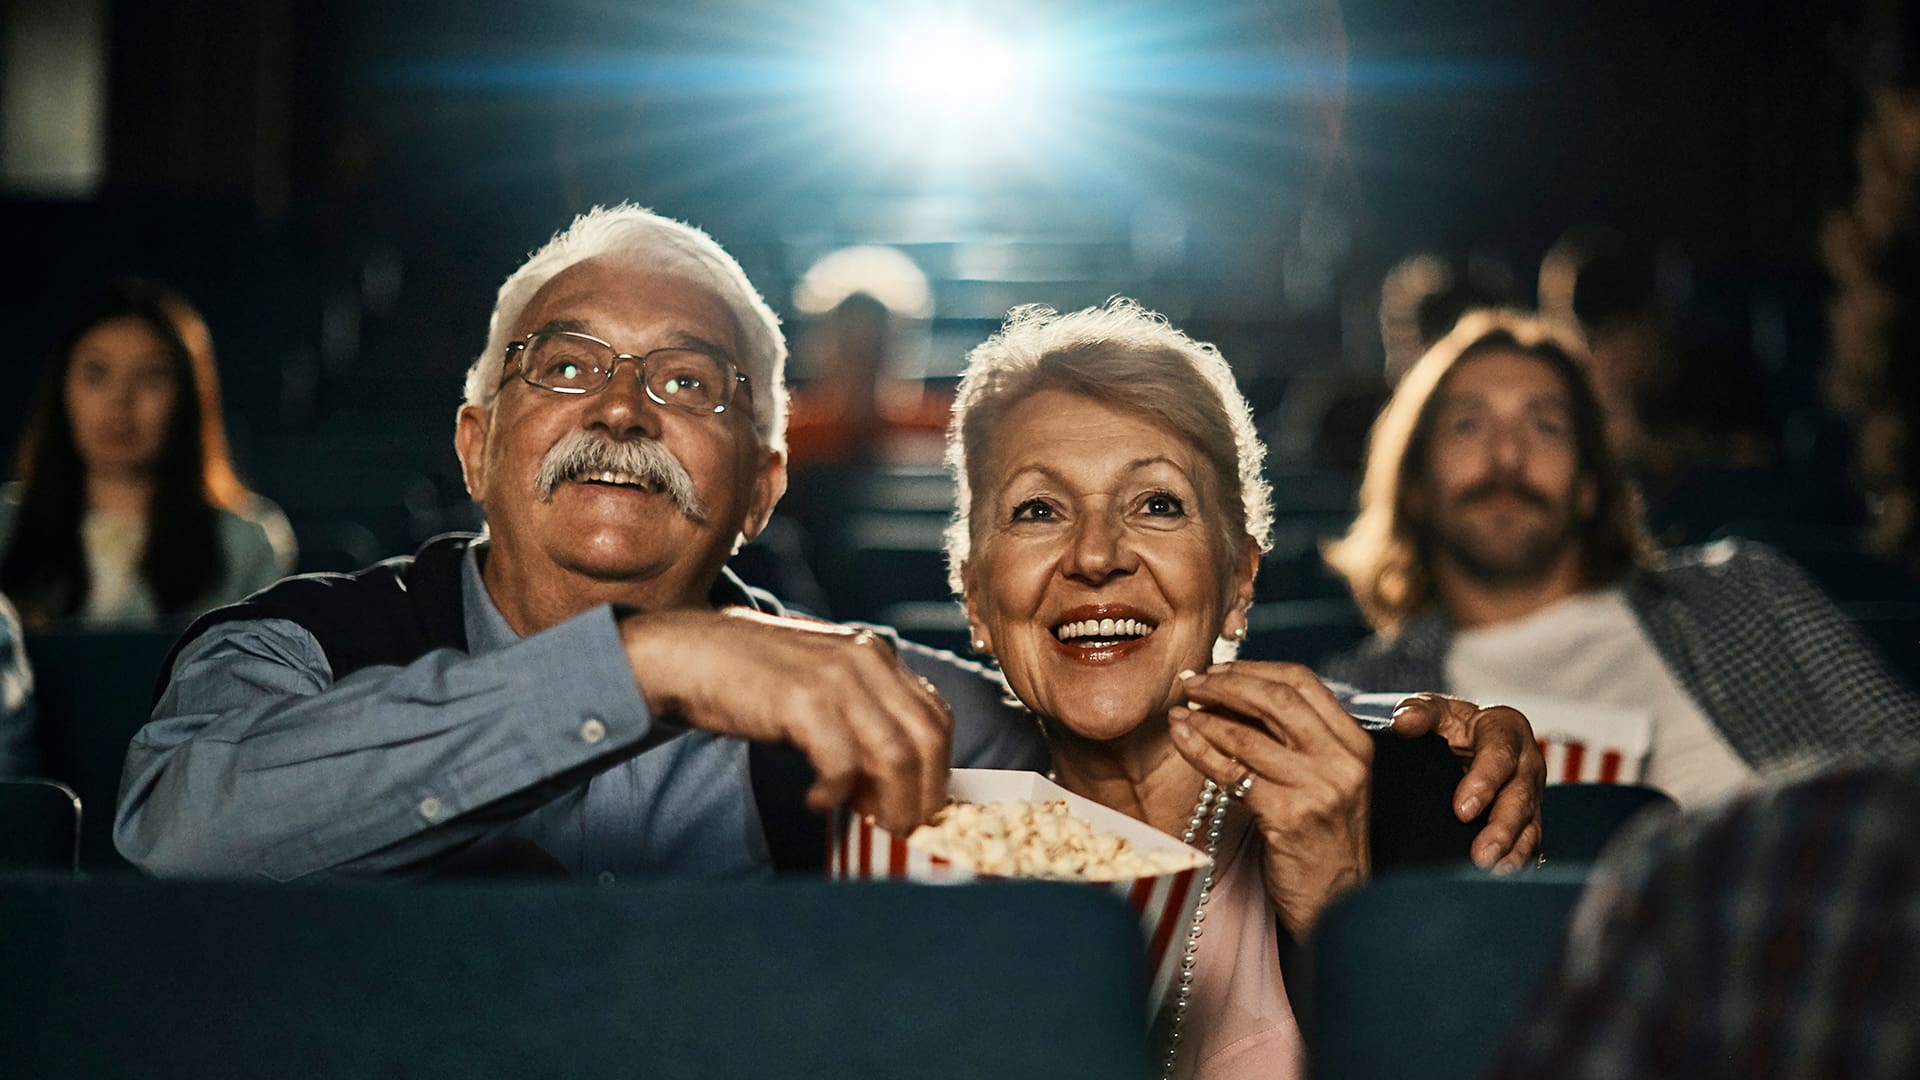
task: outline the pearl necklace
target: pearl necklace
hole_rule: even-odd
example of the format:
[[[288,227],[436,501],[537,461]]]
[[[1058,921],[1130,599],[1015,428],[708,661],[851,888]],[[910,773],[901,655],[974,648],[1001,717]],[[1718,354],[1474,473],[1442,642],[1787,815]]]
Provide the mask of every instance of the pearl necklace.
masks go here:
[[[1213,886],[1217,855],[1230,796],[1211,779],[1207,779],[1182,837],[1182,842],[1192,846],[1204,822],[1207,828],[1205,850],[1210,865],[1202,879],[1194,912],[1184,946],[1161,1075],[1163,1080],[1171,1077],[1180,1046],[1182,1024],[1189,1002],[1196,955],[1203,927],[1205,908]]]

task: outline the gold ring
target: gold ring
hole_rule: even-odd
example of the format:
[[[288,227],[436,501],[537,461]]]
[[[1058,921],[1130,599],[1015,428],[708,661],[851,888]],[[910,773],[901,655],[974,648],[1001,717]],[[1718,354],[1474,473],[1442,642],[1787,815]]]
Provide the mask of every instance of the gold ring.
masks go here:
[[[1255,775],[1252,770],[1248,770],[1229,788],[1229,794],[1236,799],[1245,800],[1250,792],[1255,780]]]

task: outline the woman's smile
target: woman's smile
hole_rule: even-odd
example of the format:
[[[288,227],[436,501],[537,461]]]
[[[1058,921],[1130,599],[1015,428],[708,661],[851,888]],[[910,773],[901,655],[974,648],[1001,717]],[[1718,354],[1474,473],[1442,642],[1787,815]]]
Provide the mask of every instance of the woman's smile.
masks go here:
[[[1158,621],[1135,606],[1121,604],[1085,604],[1064,612],[1049,627],[1062,652],[1074,661],[1090,664],[1108,664],[1138,652],[1158,628]]]

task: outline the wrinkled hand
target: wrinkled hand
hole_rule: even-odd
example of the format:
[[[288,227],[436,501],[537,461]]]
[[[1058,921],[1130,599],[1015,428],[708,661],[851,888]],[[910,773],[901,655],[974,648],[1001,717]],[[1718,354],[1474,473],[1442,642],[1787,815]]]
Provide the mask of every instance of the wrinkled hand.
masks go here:
[[[1393,713],[1393,731],[1410,738],[1437,731],[1460,759],[1468,763],[1467,772],[1455,791],[1454,810],[1460,821],[1470,821],[1492,801],[1487,824],[1473,841],[1472,857],[1475,864],[1501,875],[1528,866],[1540,849],[1542,839],[1541,804],[1546,769],[1530,725],[1521,713],[1505,705],[1483,708],[1457,698],[1427,692],[1403,700]]]
[[[1192,708],[1176,707],[1169,713],[1175,748],[1202,773],[1229,790],[1247,773],[1255,777],[1246,798],[1264,845],[1264,877],[1269,896],[1287,930],[1301,941],[1337,895],[1365,881],[1370,871],[1369,799],[1372,757],[1371,738],[1346,714],[1336,696],[1306,667],[1283,663],[1241,661],[1216,666],[1184,683]]]
[[[743,609],[626,615],[621,618],[621,634],[649,711],[688,726],[756,741],[793,743],[810,760],[818,776],[806,795],[809,806],[821,814],[848,802],[900,836],[923,823],[946,801],[952,715],[931,685],[901,665],[885,638],[844,627],[767,615]]]

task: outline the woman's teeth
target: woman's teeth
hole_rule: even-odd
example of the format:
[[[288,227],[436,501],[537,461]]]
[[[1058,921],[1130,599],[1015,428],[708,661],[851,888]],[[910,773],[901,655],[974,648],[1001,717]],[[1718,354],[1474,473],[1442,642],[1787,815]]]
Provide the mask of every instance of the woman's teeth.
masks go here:
[[[1155,627],[1139,620],[1129,618],[1115,619],[1105,619],[1076,621],[1065,623],[1055,628],[1054,632],[1057,639],[1064,642],[1082,639],[1111,640],[1120,638],[1141,637],[1151,633]]]

